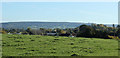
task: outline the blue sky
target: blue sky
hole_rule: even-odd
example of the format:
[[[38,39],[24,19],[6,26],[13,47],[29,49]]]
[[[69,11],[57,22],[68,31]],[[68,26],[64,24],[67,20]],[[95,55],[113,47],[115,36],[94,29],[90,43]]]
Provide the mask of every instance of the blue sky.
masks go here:
[[[11,22],[28,21],[35,21],[52,22],[79,22],[90,23],[107,24],[117,24],[118,22],[118,3],[116,2],[3,2],[2,7],[2,20],[3,18],[2,22]]]

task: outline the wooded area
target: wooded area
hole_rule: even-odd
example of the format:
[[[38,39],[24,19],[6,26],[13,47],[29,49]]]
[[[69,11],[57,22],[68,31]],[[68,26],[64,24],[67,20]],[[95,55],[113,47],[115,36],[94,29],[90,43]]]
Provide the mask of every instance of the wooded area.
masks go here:
[[[61,36],[69,36],[73,37],[71,36],[78,37],[83,37],[98,38],[104,38],[111,39],[111,38],[115,39],[119,39],[120,35],[120,26],[119,24],[116,28],[114,24],[113,23],[113,27],[109,27],[105,25],[101,24],[92,24],[90,25],[80,25],[79,27],[73,28],[68,28],[64,29],[56,28],[52,29],[48,28],[49,29],[43,28],[41,28],[37,29],[28,27],[27,29],[6,29],[2,28],[1,27],[2,31],[0,31],[1,33],[6,34],[6,33],[9,34],[21,34],[28,35],[26,34],[33,35],[41,35],[45,36],[46,35]]]

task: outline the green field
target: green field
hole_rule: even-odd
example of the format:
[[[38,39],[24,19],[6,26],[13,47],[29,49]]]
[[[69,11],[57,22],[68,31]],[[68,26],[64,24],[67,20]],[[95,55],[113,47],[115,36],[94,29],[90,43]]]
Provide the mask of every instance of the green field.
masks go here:
[[[84,56],[118,56],[118,42],[117,40],[109,39],[92,38],[75,37],[74,38],[70,37],[64,37],[48,36],[32,35],[9,35],[5,34],[3,35],[2,36],[2,44],[3,56],[69,56],[73,55]]]

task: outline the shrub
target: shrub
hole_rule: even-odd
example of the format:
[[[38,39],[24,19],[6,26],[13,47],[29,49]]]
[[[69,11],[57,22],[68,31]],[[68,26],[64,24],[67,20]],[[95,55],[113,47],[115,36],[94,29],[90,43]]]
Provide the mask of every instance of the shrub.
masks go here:
[[[119,40],[119,37],[117,36],[112,36],[108,35],[109,38]]]

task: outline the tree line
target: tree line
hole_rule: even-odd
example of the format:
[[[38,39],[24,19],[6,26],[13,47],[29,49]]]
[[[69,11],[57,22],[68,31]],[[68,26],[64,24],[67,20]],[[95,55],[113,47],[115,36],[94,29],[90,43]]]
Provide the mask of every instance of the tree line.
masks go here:
[[[73,28],[60,29],[60,28],[49,29],[41,28],[37,29],[29,28],[29,26],[26,30],[24,29],[8,29],[0,28],[1,31],[0,32],[4,34],[7,33],[19,33],[23,34],[36,35],[43,35],[43,36],[48,34],[46,33],[55,33],[59,36],[68,36],[72,35],[78,37],[82,37],[97,38],[105,38],[105,39],[109,38],[107,39],[112,38],[118,38],[119,40],[120,34],[120,26],[119,24],[116,28],[114,24],[113,25],[112,27],[109,27],[105,25],[101,24],[93,24],[89,25],[80,25],[79,27]]]

